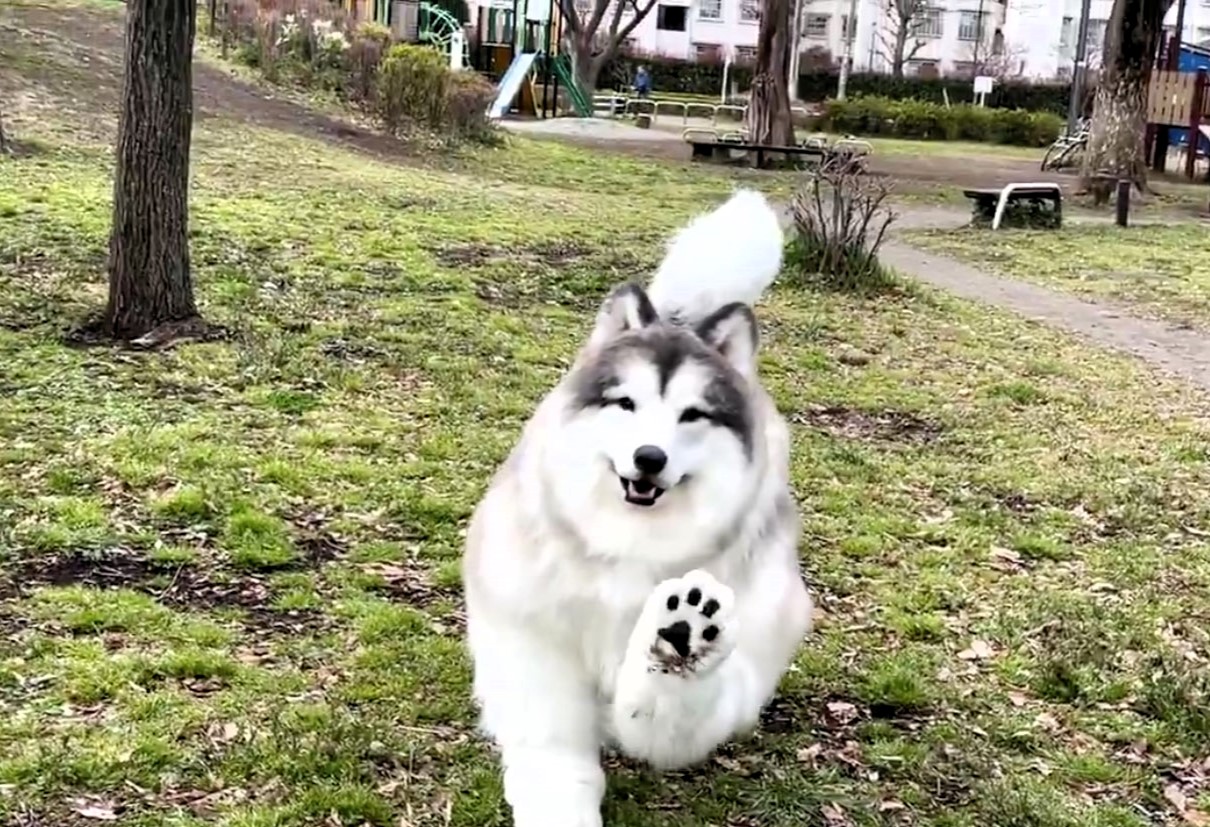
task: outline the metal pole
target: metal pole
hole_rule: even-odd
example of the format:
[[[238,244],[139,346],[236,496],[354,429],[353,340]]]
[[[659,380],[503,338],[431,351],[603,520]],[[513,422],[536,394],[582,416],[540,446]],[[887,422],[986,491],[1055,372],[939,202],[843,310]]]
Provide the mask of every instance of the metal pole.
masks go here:
[[[802,15],[804,0],[795,0],[793,7],[793,18],[791,28],[791,52],[789,58],[788,76],[787,80],[790,98],[793,102],[798,100],[798,85],[802,30]]]
[[[1085,79],[1088,27],[1089,21],[1091,0],[1082,0],[1081,13],[1078,31],[1075,60],[1073,70],[1073,79],[1069,104],[1068,121],[1067,128],[1068,134],[1074,134],[1083,106],[1083,88]]]
[[[853,37],[857,29],[857,0],[849,0],[848,26],[844,33],[844,48],[838,83],[837,100],[845,101],[848,78],[852,61]]]
[[[1183,29],[1185,20],[1186,6],[1186,0],[1179,0],[1176,24],[1175,41],[1172,45],[1172,53],[1169,59],[1169,69],[1174,71],[1179,69],[1179,62],[1180,48],[1183,41]]]
[[[974,65],[974,70],[976,74],[983,74],[983,68],[980,64],[980,47],[982,43],[984,35],[984,5],[983,0],[979,0],[977,11],[977,36],[975,44],[972,62]]]

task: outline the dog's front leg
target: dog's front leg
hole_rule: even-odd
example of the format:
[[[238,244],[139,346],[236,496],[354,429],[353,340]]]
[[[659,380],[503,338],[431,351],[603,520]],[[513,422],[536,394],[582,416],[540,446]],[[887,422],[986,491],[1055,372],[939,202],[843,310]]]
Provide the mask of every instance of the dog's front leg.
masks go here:
[[[780,580],[781,597],[772,593],[773,602],[753,607],[736,607],[733,591],[706,572],[697,569],[680,578],[663,581],[651,594],[631,635],[616,684],[611,719],[614,737],[625,752],[661,768],[681,767],[704,760],[721,742],[758,724],[761,707],[769,700],[809,620],[810,601],[799,581]],[[740,633],[740,619],[755,626]]]
[[[469,637],[474,661],[474,689],[482,709],[482,727],[494,737],[502,752],[504,791],[516,827],[601,827],[600,806],[604,790],[604,775],[600,763],[599,715],[595,693],[583,676],[581,667],[535,630],[513,626],[499,619],[472,618]]]

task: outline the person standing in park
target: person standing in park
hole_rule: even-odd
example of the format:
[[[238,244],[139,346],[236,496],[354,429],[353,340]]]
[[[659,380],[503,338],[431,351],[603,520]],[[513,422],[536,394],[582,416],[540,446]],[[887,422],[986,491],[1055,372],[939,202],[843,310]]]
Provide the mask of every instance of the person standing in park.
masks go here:
[[[646,65],[640,65],[636,72],[634,84],[637,94],[640,98],[645,98],[649,96],[651,91],[651,77]]]

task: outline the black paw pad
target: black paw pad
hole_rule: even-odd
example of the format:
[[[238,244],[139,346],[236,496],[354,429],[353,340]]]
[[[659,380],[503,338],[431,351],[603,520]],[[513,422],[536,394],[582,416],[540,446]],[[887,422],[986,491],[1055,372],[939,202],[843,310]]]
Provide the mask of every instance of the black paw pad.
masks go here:
[[[706,601],[701,610],[701,613],[708,618],[713,616],[717,612],[720,607],[719,602],[712,598]]]
[[[674,594],[668,597],[666,605],[669,611],[673,611],[677,609],[679,604],[679,597]]]
[[[682,620],[674,623],[667,627],[658,630],[658,636],[668,642],[681,657],[687,657],[691,651],[689,646],[691,630],[689,624]]]
[[[720,630],[715,626],[710,626],[702,631],[702,637],[707,641],[713,641],[717,636]]]
[[[701,590],[695,587],[690,589],[686,597],[687,603],[692,606],[697,606],[701,600],[702,596]]]

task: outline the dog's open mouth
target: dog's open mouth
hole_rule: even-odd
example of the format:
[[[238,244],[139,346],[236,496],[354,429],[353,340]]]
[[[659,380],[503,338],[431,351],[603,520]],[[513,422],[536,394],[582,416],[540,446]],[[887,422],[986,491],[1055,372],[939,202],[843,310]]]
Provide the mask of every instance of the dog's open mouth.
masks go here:
[[[619,477],[625,496],[625,500],[629,503],[644,506],[652,506],[665,491],[643,477],[637,480],[631,480],[624,477]]]

